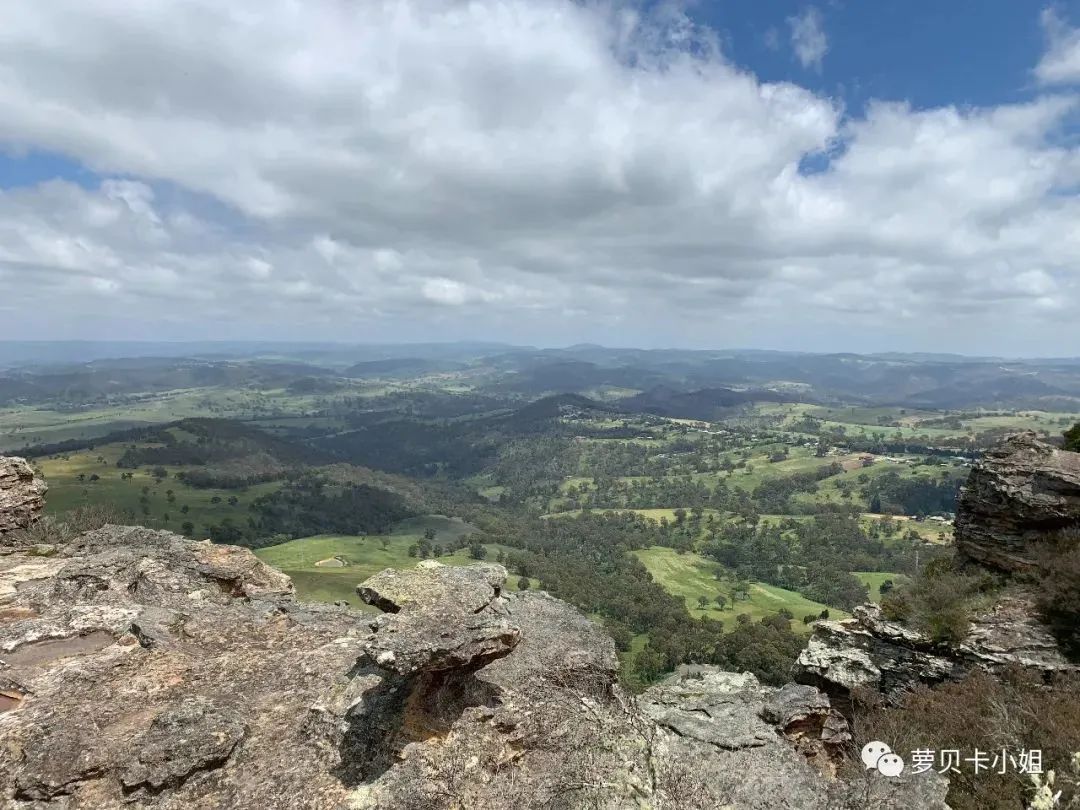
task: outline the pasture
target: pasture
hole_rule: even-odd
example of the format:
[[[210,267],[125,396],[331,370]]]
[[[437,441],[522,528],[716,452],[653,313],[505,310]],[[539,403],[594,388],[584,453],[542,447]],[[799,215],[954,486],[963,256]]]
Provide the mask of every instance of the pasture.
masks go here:
[[[684,598],[687,609],[694,618],[706,616],[713,620],[723,621],[726,627],[733,626],[737,615],[745,613],[756,621],[785,607],[795,617],[791,627],[798,632],[808,632],[809,628],[800,620],[807,614],[819,614],[827,608],[831,618],[843,618],[849,615],[842,611],[808,599],[795,592],[762,583],[751,583],[749,587],[749,599],[732,601],[730,597],[734,580],[719,564],[693,553],[679,554],[666,546],[632,551],[645,566],[654,580],[674,595]],[[722,611],[715,601],[717,594],[729,598],[726,606]],[[703,610],[698,601],[702,595],[709,601]]]
[[[408,549],[422,538],[422,530],[417,533],[397,533],[375,536],[321,535],[293,540],[285,543],[256,550],[256,556],[268,564],[284,572],[293,579],[298,598],[308,601],[330,602],[344,600],[364,611],[376,611],[360,602],[356,594],[356,586],[372,575],[387,568],[404,569],[413,567],[421,560],[409,556]],[[437,561],[446,565],[469,565],[477,562],[466,549],[438,557]],[[346,567],[330,568],[316,566],[317,562],[338,557],[346,562]],[[499,552],[507,549],[497,544],[487,543],[487,561],[494,561]],[[518,590],[518,577],[510,574],[506,588],[511,591]],[[440,526],[450,519],[439,516],[427,516]],[[539,588],[539,580],[531,579],[531,588]],[[438,535],[433,543],[440,543]]]

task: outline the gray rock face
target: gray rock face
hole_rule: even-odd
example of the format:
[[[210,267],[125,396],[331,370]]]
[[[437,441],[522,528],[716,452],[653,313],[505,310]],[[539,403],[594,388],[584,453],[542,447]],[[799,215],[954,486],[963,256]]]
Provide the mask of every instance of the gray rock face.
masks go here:
[[[347,680],[368,632],[361,616],[338,608],[300,605],[291,598],[291,581],[243,549],[192,542],[172,534],[127,527],[109,527],[84,535],[49,559],[12,554],[0,558],[0,694],[9,696],[0,705],[0,806],[7,808],[148,806],[168,808],[339,807],[350,791],[333,773],[341,753],[309,728],[312,706],[338,682]]]
[[[45,481],[36,476],[27,462],[22,458],[0,456],[0,540],[9,532],[27,527],[40,515],[44,508],[44,498],[47,488]]]
[[[388,569],[372,577],[356,589],[365,602],[391,612],[382,616],[372,624],[373,636],[364,650],[378,666],[406,676],[421,672],[480,666],[507,655],[520,641],[520,631],[509,623],[500,590],[507,576],[505,568],[495,565],[460,567],[445,566],[433,561],[425,561],[415,569],[404,572]]]
[[[979,564],[1005,571],[1027,570],[1034,566],[1033,551],[1049,532],[1080,524],[1080,454],[1061,450],[1045,443],[1029,432],[1014,435],[990,452],[974,466],[961,495],[955,527],[956,547],[962,556]]]
[[[644,693],[639,700],[642,710],[657,726],[651,750],[654,766],[664,777],[662,790],[671,807],[790,808],[794,810],[810,809],[871,808],[906,810],[914,807],[945,810],[948,781],[935,774],[893,780],[871,773],[853,782],[832,777],[851,737],[846,721],[816,688],[791,684],[780,689],[761,686],[752,675],[723,672],[711,667],[684,667],[675,675]]]
[[[990,609],[974,617],[965,641],[954,649],[936,643],[911,628],[885,620],[878,605],[863,605],[855,608],[851,620],[815,622],[813,635],[796,662],[797,679],[820,687],[830,694],[843,696],[856,687],[871,688],[888,695],[915,683],[933,684],[962,678],[976,667],[993,672],[1013,663],[1047,672],[1080,671],[1080,667],[1069,663],[1046,628],[1035,619],[1036,611],[1030,601],[1019,596],[1010,596],[1000,600]]]

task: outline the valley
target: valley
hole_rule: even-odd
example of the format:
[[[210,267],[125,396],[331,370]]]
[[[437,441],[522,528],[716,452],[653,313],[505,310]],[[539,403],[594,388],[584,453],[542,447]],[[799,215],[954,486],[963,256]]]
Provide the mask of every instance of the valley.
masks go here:
[[[681,662],[720,659],[733,666],[746,649],[756,649],[756,673],[780,672],[818,617],[841,618],[949,551],[957,491],[978,453],[1008,432],[1025,429],[1053,436],[1077,419],[1058,396],[1045,403],[994,397],[953,409],[868,402],[845,392],[859,384],[860,362],[839,382],[832,368],[824,385],[812,376],[825,358],[795,358],[811,370],[799,387],[762,381],[748,385],[745,363],[734,381],[713,370],[719,361],[688,354],[677,378],[659,364],[621,365],[590,347],[591,360],[557,360],[542,355],[460,355],[398,362],[392,358],[320,365],[291,359],[151,360],[116,371],[104,360],[65,370],[24,368],[0,376],[2,449],[27,455],[51,485],[46,513],[57,518],[89,506],[114,509],[118,520],[253,548],[260,558],[291,575],[300,598],[360,606],[354,585],[382,568],[408,568],[424,557],[459,566],[483,559],[504,563],[512,573],[508,587],[550,590],[603,622],[619,644],[628,683],[646,683]],[[922,363],[866,360],[881,374],[925,373]]]

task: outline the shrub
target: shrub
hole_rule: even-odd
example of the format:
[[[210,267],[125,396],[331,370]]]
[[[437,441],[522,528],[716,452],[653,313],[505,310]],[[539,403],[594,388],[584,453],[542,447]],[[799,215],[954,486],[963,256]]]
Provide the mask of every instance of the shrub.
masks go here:
[[[1036,602],[1041,616],[1057,639],[1064,654],[1074,661],[1080,661],[1080,530],[1072,529],[1059,534],[1051,545],[1038,558],[1040,573]]]
[[[870,740],[884,740],[903,756],[916,749],[959,749],[968,756],[976,749],[992,752],[1038,749],[1043,752],[1043,770],[1055,769],[1061,777],[1071,773],[1070,763],[1073,752],[1080,750],[1080,677],[1059,676],[1046,685],[1039,673],[1013,666],[996,678],[980,670],[961,681],[933,687],[918,686],[903,695],[897,704],[886,704],[877,692],[853,692],[855,751]],[[1033,787],[1027,776],[1010,769],[1005,775],[984,771],[977,775],[969,767],[951,775],[948,803],[955,810],[982,810],[986,808],[1026,807]],[[1059,779],[1055,788],[1064,790],[1060,806],[1065,807],[1077,795],[1077,785],[1071,779]],[[851,766],[861,771],[861,764],[855,756]]]
[[[909,583],[894,586],[882,597],[881,608],[886,618],[908,624],[937,642],[953,645],[959,644],[967,635],[972,614],[979,603],[981,595],[992,589],[996,583],[989,575],[972,575],[954,571],[949,560],[939,559],[927,565],[920,577]]]

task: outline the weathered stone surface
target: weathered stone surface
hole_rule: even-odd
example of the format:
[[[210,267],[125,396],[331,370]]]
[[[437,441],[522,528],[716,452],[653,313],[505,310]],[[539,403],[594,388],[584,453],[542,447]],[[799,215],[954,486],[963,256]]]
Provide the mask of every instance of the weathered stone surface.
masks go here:
[[[22,458],[0,456],[0,538],[9,532],[27,527],[40,515],[44,508],[44,499],[47,488],[45,481],[36,475],[28,463]]]
[[[833,695],[842,695],[857,687],[871,688],[888,695],[913,683],[933,684],[962,678],[976,667],[992,672],[1014,663],[1046,672],[1080,671],[1063,656],[1057,644],[1044,625],[1037,621],[1035,608],[1027,598],[1014,594],[1001,599],[987,610],[974,616],[966,639],[955,648],[936,643],[913,629],[884,619],[879,605],[863,605],[855,608],[851,620],[815,622],[812,638],[797,660],[796,669],[799,680],[818,686]]]
[[[509,622],[500,594],[507,575],[505,568],[495,565],[459,567],[446,566],[433,561],[426,561],[410,571],[383,570],[356,589],[363,600],[390,612],[372,624],[373,636],[364,649],[378,666],[406,676],[419,672],[469,667],[476,668],[508,654],[520,642],[520,631]]]
[[[641,710],[658,725],[651,749],[655,771],[667,775],[660,792],[672,807],[805,808],[877,807],[882,808],[944,808],[948,781],[934,775],[894,781],[877,775],[854,784],[831,778],[851,736],[844,717],[831,708],[828,698],[812,687],[791,685],[778,689],[762,686],[752,675],[723,672],[711,667],[682,667],[680,672],[641,695]]]
[[[0,806],[7,808],[149,806],[167,808],[338,808],[351,790],[334,774],[342,754],[311,722],[312,708],[339,683],[347,682],[369,631],[361,615],[337,608],[301,605],[290,598],[291,582],[243,549],[194,543],[173,534],[126,527],[108,527],[82,536],[49,559],[13,554],[0,558],[0,587],[6,595],[0,607],[0,693],[11,695],[0,708]]]
[[[1080,454],[1061,450],[1039,440],[1034,433],[1027,432],[1011,436],[976,463],[961,494],[955,526],[956,545],[960,555],[979,564],[1006,571],[1028,570],[1035,564],[1033,553],[1052,531],[1080,524]]]

